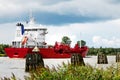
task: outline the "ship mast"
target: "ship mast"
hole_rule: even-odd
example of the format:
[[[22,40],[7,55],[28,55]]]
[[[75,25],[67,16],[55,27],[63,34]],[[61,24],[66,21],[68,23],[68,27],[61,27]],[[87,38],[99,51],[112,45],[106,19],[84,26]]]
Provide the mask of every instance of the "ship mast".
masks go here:
[[[28,22],[30,27],[33,27],[35,23],[35,19],[34,19],[31,9],[30,11],[29,18],[29,22]]]

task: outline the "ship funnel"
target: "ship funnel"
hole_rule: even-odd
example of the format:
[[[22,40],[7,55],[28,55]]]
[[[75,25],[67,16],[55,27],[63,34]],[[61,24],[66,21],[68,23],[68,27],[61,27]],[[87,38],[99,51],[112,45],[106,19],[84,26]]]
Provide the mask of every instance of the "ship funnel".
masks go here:
[[[20,23],[17,23],[16,26],[21,26],[21,33],[23,36],[24,32],[24,25]]]

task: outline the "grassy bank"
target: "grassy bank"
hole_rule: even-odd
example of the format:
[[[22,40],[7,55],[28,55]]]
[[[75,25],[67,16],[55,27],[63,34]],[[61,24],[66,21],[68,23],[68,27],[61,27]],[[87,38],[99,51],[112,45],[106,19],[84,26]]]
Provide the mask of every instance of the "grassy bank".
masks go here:
[[[7,55],[5,54],[0,54],[0,57],[5,57]]]
[[[30,73],[30,77],[25,77],[25,80],[120,80],[120,65],[119,63],[117,67],[113,66],[108,67],[110,68],[104,69],[100,69],[89,66],[91,65],[81,66],[73,66],[69,64],[64,64],[63,62],[63,66],[59,66],[56,70],[54,67],[51,69],[49,67],[43,68],[37,68],[37,70],[35,71],[31,71]],[[6,80],[8,79],[9,80],[9,79],[12,80],[17,80],[15,75],[11,75],[13,76],[10,78],[6,78]]]

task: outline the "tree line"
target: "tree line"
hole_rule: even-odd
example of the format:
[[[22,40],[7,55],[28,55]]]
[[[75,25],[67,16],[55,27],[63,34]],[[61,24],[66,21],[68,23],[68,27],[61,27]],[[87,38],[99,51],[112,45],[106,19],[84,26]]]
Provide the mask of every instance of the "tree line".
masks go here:
[[[102,53],[108,55],[117,55],[115,54],[120,53],[120,48],[101,48],[103,47],[97,48],[91,47],[90,49],[89,47],[88,55],[96,55],[100,53]]]
[[[4,49],[10,46],[7,44],[0,44],[0,54],[5,54],[5,53]]]

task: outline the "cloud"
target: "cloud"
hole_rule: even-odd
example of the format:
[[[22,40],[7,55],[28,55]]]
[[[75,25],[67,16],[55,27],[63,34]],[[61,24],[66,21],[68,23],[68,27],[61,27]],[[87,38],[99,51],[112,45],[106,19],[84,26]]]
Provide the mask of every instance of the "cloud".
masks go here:
[[[118,18],[120,13],[120,11],[118,9],[120,6],[120,5],[114,5],[108,2],[109,1],[99,0],[94,0],[88,1],[90,0],[83,0],[85,1],[81,0],[70,0],[64,1],[64,0],[62,1],[60,3],[60,1],[56,3],[52,2],[55,4],[49,5],[43,5],[45,4],[39,5],[38,3],[38,9],[39,11],[43,11],[47,12],[56,13],[62,15],[72,15],[70,16],[74,15],[79,16],[90,17],[105,18]]]
[[[13,39],[15,34],[15,29],[17,29],[13,26],[17,23],[8,23],[4,24],[1,24],[0,27],[0,44],[3,44],[1,43],[6,44],[10,44]]]
[[[93,42],[95,45],[95,46],[99,47],[97,46],[108,47],[118,47],[119,48],[120,47],[119,43],[120,45],[120,38],[113,37],[109,39],[104,38],[100,36],[94,36],[93,38]]]
[[[97,47],[103,46],[104,47],[120,47],[119,42],[120,44],[120,35],[119,37],[120,31],[119,33],[120,27],[119,28],[120,24],[120,19],[115,19],[117,20],[112,20],[104,22],[90,23],[76,23],[67,25],[63,25],[59,27],[57,26],[47,26],[49,34],[47,36],[47,42],[50,43],[52,42],[53,45],[55,41],[61,41],[61,40],[64,35],[66,36],[66,35],[70,37],[72,41],[72,45],[73,47],[75,43],[79,40],[81,40],[81,39],[86,41],[87,42],[87,46],[92,47],[92,46]]]
[[[114,5],[119,4],[120,4],[120,0],[105,0],[108,2],[112,4],[116,4]]]
[[[79,35],[76,35],[77,32],[74,33],[74,32],[73,28],[69,26],[70,27],[64,26],[59,27],[53,26],[47,26],[48,30],[48,33],[46,37],[46,42],[49,44],[54,45],[56,41],[59,42],[63,41],[62,40],[63,35],[64,36],[68,36],[71,40],[72,42],[71,46],[74,46],[77,40],[81,40],[80,39],[76,37]],[[69,28],[69,29],[68,30],[68,28]]]
[[[87,44],[87,46],[91,47],[95,46],[96,47],[104,46],[102,47],[120,47],[119,43],[120,41],[120,35],[119,37],[120,31],[119,32],[120,28],[120,19],[117,19],[113,20],[102,22],[85,23],[74,23],[61,25],[57,26],[59,25],[42,25],[42,26],[47,28],[48,30],[48,34],[46,36],[46,42],[49,44],[54,45],[54,44],[56,41],[61,42],[62,37],[65,36],[69,36],[72,41],[71,47],[72,45],[73,47],[75,43],[80,40],[85,40]],[[16,27],[17,26],[15,26],[17,22],[12,22],[14,23],[5,23],[0,25],[0,43],[9,43],[9,45],[14,38]],[[40,27],[42,27],[38,24],[34,25]]]
[[[36,1],[30,0],[24,0],[26,1],[20,0],[11,0],[13,1],[5,0],[0,0],[0,13],[1,11],[0,18],[3,20],[0,20],[1,23],[6,22],[6,23],[12,21],[17,21],[22,17],[29,16],[29,12],[30,8],[36,15],[37,12],[40,16],[40,13],[48,13],[50,17],[50,15],[54,14],[57,16],[55,17],[54,15],[55,20],[56,20],[61,17],[64,19],[64,17],[69,18],[65,20],[70,20],[68,19],[73,18],[73,23],[77,22],[81,22],[81,23],[86,21],[87,22],[91,21],[104,20],[104,19],[106,20],[116,18],[120,18],[120,13],[119,9],[120,5],[118,0],[113,1],[113,0],[108,1],[108,0],[91,0],[92,1],[86,0],[54,0],[51,1],[47,0],[34,0]],[[72,21],[69,21],[65,23],[69,23]],[[58,21],[60,22],[63,20]],[[18,18],[20,18],[19,19],[15,19]],[[78,19],[79,18],[81,19]],[[4,20],[5,19],[7,20]],[[47,21],[46,22],[47,24]]]
[[[41,6],[37,8],[41,11],[56,13],[62,15],[72,15],[70,16],[74,15],[79,16],[90,17],[105,18],[118,18],[120,13],[120,11],[118,9],[120,6],[120,5],[116,5],[110,4],[110,3],[103,0],[94,0],[88,1],[90,0],[83,0],[85,1],[81,0],[71,0],[67,1],[61,1],[61,2],[50,5],[39,5],[38,3],[38,6]]]

